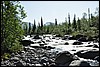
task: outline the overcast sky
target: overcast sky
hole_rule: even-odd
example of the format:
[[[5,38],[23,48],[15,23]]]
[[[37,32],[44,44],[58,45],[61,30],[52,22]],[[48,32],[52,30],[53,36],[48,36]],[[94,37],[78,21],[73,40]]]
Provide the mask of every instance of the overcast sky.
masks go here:
[[[45,24],[47,22],[55,22],[55,18],[57,18],[58,23],[61,23],[65,21],[65,16],[68,20],[68,13],[70,13],[71,22],[72,22],[74,15],[75,14],[76,14],[76,18],[79,18],[77,17],[81,18],[83,15],[81,14],[85,13],[83,12],[88,13],[88,8],[90,8],[90,12],[93,13],[95,12],[96,7],[99,7],[99,1],[20,1],[20,3],[23,7],[24,5],[24,9],[27,14],[27,17],[22,21],[34,23],[34,18],[36,22],[37,25],[41,20],[41,15],[43,19],[43,23]]]

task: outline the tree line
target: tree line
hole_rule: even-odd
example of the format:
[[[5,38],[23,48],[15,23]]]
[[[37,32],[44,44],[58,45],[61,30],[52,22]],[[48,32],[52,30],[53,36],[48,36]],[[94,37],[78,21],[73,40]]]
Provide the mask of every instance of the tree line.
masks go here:
[[[67,34],[74,35],[82,34],[90,37],[97,36],[99,35],[99,8],[95,8],[97,9],[95,11],[93,16],[93,13],[90,13],[90,8],[88,8],[88,14],[84,12],[83,15],[82,19],[81,17],[80,19],[79,16],[77,20],[76,16],[78,15],[74,14],[73,20],[71,23],[70,18],[70,13],[68,13],[68,20],[67,22],[67,17],[65,18],[65,22],[62,22],[62,24],[58,24],[57,18],[55,18],[55,23],[53,24],[47,25],[43,25],[43,19],[41,16],[41,22],[37,24],[39,25],[37,27],[36,24],[35,18],[33,24],[32,28],[31,26],[29,22],[29,27],[31,27],[31,28],[27,29],[28,30],[32,30],[30,32],[26,32],[31,35],[34,34],[41,34],[39,35],[45,34],[49,34],[47,33],[52,34],[58,34],[62,35],[62,36]]]

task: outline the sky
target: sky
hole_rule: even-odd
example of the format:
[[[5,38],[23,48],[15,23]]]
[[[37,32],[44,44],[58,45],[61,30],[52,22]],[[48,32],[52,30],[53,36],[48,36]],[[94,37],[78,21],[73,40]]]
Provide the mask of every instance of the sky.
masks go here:
[[[34,23],[34,18],[36,22],[36,25],[41,22],[41,16],[43,20],[43,24],[45,24],[47,22],[53,22],[53,23],[55,22],[55,18],[57,19],[57,23],[61,23],[65,21],[65,17],[66,17],[68,22],[68,13],[70,13],[70,19],[72,23],[74,16],[75,13],[76,15],[76,21],[78,17],[81,18],[82,18],[84,12],[88,14],[88,8],[90,8],[90,13],[94,13],[96,9],[96,7],[99,7],[99,1],[20,1],[20,4],[24,7],[25,13],[26,11],[27,16],[24,20],[23,18],[23,22],[29,22]]]

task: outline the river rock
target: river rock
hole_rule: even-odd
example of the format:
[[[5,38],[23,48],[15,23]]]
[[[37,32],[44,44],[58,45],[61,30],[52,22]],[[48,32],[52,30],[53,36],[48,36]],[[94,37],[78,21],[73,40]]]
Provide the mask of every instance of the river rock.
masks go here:
[[[63,65],[76,59],[79,59],[73,55],[69,52],[68,51],[64,51],[64,52],[59,53],[55,59],[55,62],[57,66],[62,66],[60,65],[64,66]]]
[[[77,41],[72,44],[74,45],[82,45],[84,43]]]
[[[87,59],[93,59],[97,56],[99,56],[99,50],[82,50],[80,51],[76,52],[78,53],[74,53],[79,57]]]
[[[14,64],[14,65],[19,66],[25,66],[19,61],[15,63]]]
[[[39,37],[39,35],[35,35],[33,39],[41,39],[43,38]]]
[[[63,45],[69,45],[69,43],[67,42]]]
[[[13,57],[9,59],[11,60],[9,61],[16,61],[14,62],[21,60],[17,57]]]
[[[97,56],[93,59],[96,60],[99,62],[99,56]]]
[[[73,61],[68,65],[71,66],[90,66],[90,65],[87,61],[79,60],[75,60]]]
[[[21,40],[23,41],[19,41],[24,45],[22,46],[27,46],[31,44],[33,44],[35,43],[29,40]]]
[[[99,45],[98,44],[94,44],[93,47],[94,48],[99,48]]]
[[[83,42],[88,42],[88,39],[86,37],[82,37],[78,39],[78,41]]]

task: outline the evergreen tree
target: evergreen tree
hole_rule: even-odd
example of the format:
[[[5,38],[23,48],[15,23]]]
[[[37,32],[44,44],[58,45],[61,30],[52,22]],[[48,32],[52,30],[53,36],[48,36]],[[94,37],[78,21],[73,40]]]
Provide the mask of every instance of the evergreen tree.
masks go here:
[[[35,33],[36,25],[35,18],[34,20],[33,29],[32,28],[33,35]]]
[[[73,26],[73,27],[76,31],[77,28],[76,21],[76,15],[74,14]]]
[[[38,21],[37,32],[35,33],[40,34],[41,34],[41,27],[39,22]]]
[[[57,19],[55,19],[55,24],[57,27]]]
[[[29,21],[29,30],[28,31],[30,32],[28,32],[31,37],[31,23]]]
[[[70,20],[70,14],[68,12],[68,20],[69,24],[68,25],[68,29],[71,25]]]
[[[81,26],[79,17],[78,16],[77,25],[79,32],[81,30]]]
[[[41,16],[41,34],[45,33],[44,32],[43,27],[43,20]]]
[[[43,28],[43,20],[41,16],[41,28]]]
[[[88,24],[90,27],[90,9],[88,7],[88,19],[89,17],[88,21],[89,20]]]

